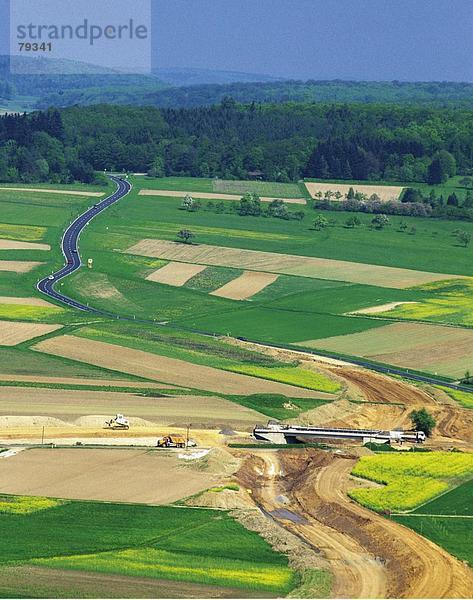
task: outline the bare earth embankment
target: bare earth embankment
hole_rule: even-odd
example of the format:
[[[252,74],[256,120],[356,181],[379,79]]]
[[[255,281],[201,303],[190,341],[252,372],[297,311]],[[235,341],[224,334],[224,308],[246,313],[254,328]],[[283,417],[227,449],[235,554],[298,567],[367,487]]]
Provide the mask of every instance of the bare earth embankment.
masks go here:
[[[320,258],[284,254],[199,244],[185,244],[155,239],[144,239],[131,247],[126,252],[132,254],[194,264],[219,266],[312,278],[336,280],[400,289],[435,281],[456,278],[453,275],[418,271],[407,269]]]

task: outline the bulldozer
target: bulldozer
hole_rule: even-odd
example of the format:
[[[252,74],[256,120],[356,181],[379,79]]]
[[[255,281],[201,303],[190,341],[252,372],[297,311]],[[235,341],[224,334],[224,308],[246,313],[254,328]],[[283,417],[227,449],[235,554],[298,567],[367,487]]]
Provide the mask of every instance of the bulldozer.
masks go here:
[[[184,437],[179,434],[169,434],[164,436],[157,441],[157,447],[162,448],[186,448],[186,441]]]
[[[113,418],[108,421],[106,421],[105,426],[111,429],[117,430],[128,430],[130,426],[129,421],[124,415],[120,414],[116,414]]]

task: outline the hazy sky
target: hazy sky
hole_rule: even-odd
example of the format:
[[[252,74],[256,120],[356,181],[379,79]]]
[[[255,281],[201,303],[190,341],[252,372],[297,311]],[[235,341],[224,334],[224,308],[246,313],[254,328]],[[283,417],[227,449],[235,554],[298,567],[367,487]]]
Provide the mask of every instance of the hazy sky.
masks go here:
[[[153,0],[153,64],[159,67],[192,67],[262,73],[282,77],[326,79],[409,80],[440,80],[473,81],[473,0]],[[9,31],[0,17],[0,50],[4,53]],[[42,0],[30,0],[40,18]],[[57,17],[66,17],[71,8],[68,0],[63,0],[64,14]],[[113,0],[97,0],[96,6],[113,4]],[[0,0],[0,8],[9,4],[8,0]],[[80,0],[75,0],[74,5],[80,5]]]
[[[473,81],[473,0],[155,0],[154,29],[154,59],[159,66],[185,66],[265,73],[282,77],[317,78],[427,80],[442,80]]]

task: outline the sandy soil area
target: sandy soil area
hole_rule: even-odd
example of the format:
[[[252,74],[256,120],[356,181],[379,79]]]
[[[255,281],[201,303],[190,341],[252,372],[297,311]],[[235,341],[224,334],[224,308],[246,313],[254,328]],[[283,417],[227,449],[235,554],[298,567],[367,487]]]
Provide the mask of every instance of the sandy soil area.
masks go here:
[[[146,196],[176,197],[183,198],[188,194],[195,199],[220,200],[229,200],[238,201],[241,199],[242,195],[208,192],[194,192],[170,190],[144,190],[140,190],[139,195]],[[289,204],[306,204],[306,200],[302,198],[284,198],[283,201]],[[276,198],[272,197],[260,197],[261,202],[271,202]]]
[[[0,386],[0,415],[41,415],[69,421],[85,415],[102,415],[99,421],[100,424],[117,413],[121,413],[131,417],[138,417],[147,421],[164,425],[184,425],[191,423],[196,426],[247,428],[253,427],[256,422],[266,419],[259,413],[220,397],[189,395],[164,397],[143,397],[137,394],[105,391],[101,392],[88,391]],[[0,416],[0,427],[3,422]]]
[[[400,302],[393,302],[361,309],[347,314],[369,314],[367,315],[382,313],[392,310],[397,307],[402,305],[409,304],[416,304],[416,302],[402,301]]]
[[[41,336],[61,328],[62,325],[19,322],[0,321],[0,345],[9,346],[13,346],[30,339]]]
[[[190,279],[202,271],[206,269],[207,266],[175,262],[170,262],[170,263],[152,273],[146,277],[147,280],[160,283],[179,287],[184,285]]]
[[[404,288],[444,279],[459,278],[452,275],[419,271],[329,259],[284,254],[199,244],[187,245],[174,242],[155,239],[144,239],[131,247],[126,252],[133,254],[195,264],[232,267],[236,268],[313,278],[336,280],[373,285],[390,288]]]
[[[0,488],[4,493],[47,496],[63,498],[134,502],[157,504],[170,503],[208,488],[218,480],[218,475],[190,467],[175,454],[156,451],[125,449],[100,449],[73,448],[69,449],[36,449],[26,450],[4,461],[0,473]]]
[[[79,418],[72,424],[50,417],[0,417],[0,444],[4,445],[15,444],[15,449],[19,447],[30,447],[34,445],[47,445],[76,446],[78,442],[88,446],[123,446],[156,447],[157,439],[170,433],[180,434],[187,437],[187,426],[143,425],[144,421],[137,418],[131,418],[131,428],[127,430],[114,430],[103,427],[104,418],[94,415]],[[192,424],[189,430],[191,440],[195,440],[198,445],[198,450],[205,448],[224,448],[229,439],[250,441],[250,434],[246,431],[237,431],[235,436],[226,436],[219,433],[220,429],[201,429]]]
[[[369,197],[374,194],[378,195],[381,201],[397,201],[399,198],[401,193],[404,188],[397,186],[371,185],[349,184],[333,183],[311,182],[306,182],[305,185],[311,196],[315,199],[316,195],[319,190],[323,194],[328,191],[336,192],[338,191],[345,196],[351,187],[355,190],[353,191],[365,194]],[[333,202],[337,200],[332,197]]]
[[[235,300],[247,300],[274,282],[278,279],[278,275],[268,273],[253,271],[247,271],[240,276],[214,291],[210,294],[217,296]]]
[[[0,260],[0,271],[6,271],[20,273],[26,273],[39,266],[45,263],[40,262],[32,261],[14,261]]]
[[[71,190],[65,190],[42,188],[33,188],[11,187],[6,187],[0,186],[0,192],[3,190],[11,191],[30,192],[67,195],[81,196],[96,197],[100,197],[105,194],[102,192],[83,191]]]
[[[240,374],[224,371],[211,367],[193,364],[188,362],[102,342],[67,335],[46,340],[36,345],[33,349],[68,358],[159,381],[196,389],[231,394],[277,393],[295,397],[333,397],[333,396],[289,385]]]
[[[36,243],[30,242],[26,242],[4,239],[0,239],[0,250],[33,250],[48,251],[52,248],[47,244]]]

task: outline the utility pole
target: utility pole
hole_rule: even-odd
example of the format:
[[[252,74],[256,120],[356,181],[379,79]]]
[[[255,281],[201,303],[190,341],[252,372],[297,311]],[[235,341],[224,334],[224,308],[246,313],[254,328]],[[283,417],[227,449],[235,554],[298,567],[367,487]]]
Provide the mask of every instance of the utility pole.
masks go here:
[[[189,446],[189,432],[191,425],[192,424],[188,424],[187,426],[186,441],[186,450]]]
[[[44,438],[45,428],[43,425],[42,430],[42,436],[41,445],[44,445]]]

